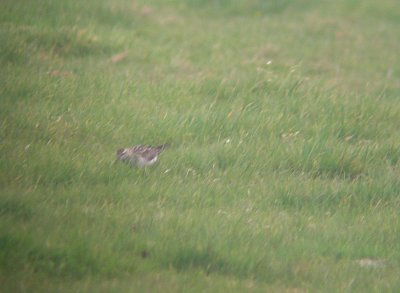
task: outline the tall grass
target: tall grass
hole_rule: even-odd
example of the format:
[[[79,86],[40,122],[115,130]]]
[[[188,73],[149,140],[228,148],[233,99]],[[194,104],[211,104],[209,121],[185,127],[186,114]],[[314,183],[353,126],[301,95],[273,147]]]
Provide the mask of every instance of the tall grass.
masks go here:
[[[217,291],[378,291],[396,291],[399,287],[399,184],[400,127],[398,37],[400,17],[395,0],[375,1],[176,1],[39,1],[4,1],[0,14],[0,100],[0,281],[4,292]],[[171,143],[154,168],[133,169],[114,161],[117,148],[141,143],[156,144]]]

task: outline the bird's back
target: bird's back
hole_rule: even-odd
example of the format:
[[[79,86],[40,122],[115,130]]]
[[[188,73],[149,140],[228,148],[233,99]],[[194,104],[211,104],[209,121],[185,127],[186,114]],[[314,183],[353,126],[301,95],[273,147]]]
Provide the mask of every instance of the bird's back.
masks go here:
[[[117,151],[117,158],[122,161],[126,161],[134,164],[139,162],[139,165],[150,165],[154,163],[157,159],[158,155],[169,145],[167,144],[163,144],[155,147],[148,145],[137,145],[130,148],[122,148]]]

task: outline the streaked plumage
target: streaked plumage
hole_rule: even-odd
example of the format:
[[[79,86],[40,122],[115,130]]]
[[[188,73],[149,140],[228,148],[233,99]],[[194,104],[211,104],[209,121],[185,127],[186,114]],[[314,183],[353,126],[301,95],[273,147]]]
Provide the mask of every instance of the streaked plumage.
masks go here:
[[[127,163],[131,165],[131,166],[144,167],[152,165],[157,161],[159,154],[168,146],[165,144],[154,147],[149,145],[140,145],[134,146],[130,148],[122,148],[117,151],[117,159]]]

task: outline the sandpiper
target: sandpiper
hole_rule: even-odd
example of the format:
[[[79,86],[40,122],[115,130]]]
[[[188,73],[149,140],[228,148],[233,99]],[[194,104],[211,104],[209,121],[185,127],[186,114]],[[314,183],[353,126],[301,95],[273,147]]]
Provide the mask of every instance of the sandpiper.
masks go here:
[[[130,148],[124,148],[118,149],[117,154],[117,159],[127,163],[133,167],[135,166],[140,167],[144,167],[152,165],[156,162],[160,153],[169,145],[165,144],[157,146],[144,145],[140,145],[134,146]]]

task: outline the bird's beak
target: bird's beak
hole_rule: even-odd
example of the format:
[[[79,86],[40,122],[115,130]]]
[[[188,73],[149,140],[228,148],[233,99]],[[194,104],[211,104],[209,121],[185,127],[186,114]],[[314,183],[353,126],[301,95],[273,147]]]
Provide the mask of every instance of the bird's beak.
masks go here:
[[[110,166],[113,166],[117,163],[118,159],[116,159],[110,163]]]

